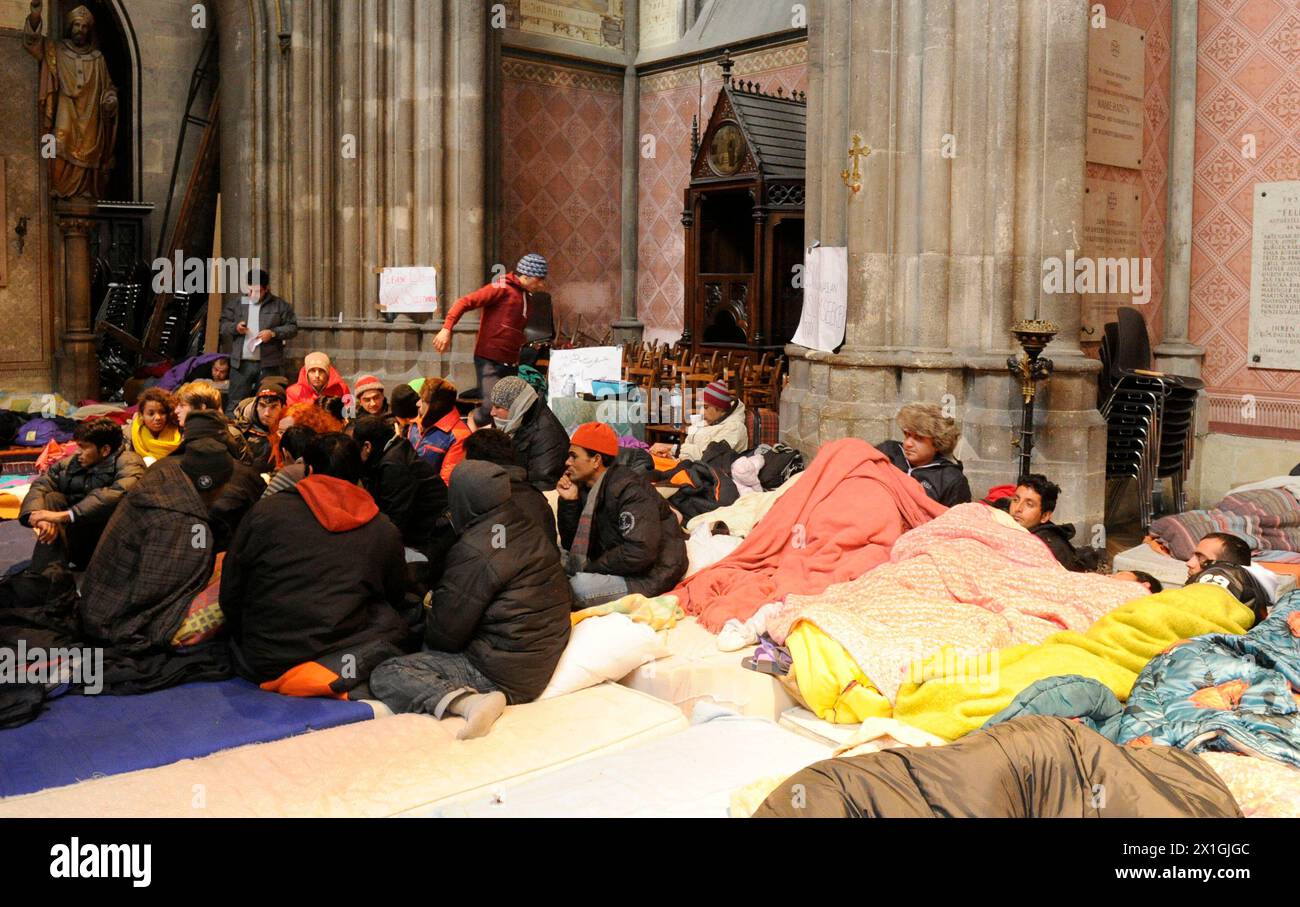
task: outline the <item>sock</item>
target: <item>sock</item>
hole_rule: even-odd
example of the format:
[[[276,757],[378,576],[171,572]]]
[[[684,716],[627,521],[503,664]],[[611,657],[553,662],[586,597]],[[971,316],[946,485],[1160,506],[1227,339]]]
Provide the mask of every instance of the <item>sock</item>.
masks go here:
[[[502,692],[485,693],[466,693],[455,700],[447,707],[450,713],[466,719],[466,725],[458,734],[458,739],[469,739],[484,736],[504,711],[506,704],[506,698]]]

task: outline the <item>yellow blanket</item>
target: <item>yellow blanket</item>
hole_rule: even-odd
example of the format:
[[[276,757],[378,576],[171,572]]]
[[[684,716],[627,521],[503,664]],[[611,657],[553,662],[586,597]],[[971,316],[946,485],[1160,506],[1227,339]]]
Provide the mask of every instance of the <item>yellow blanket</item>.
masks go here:
[[[1126,701],[1139,672],[1156,655],[1181,640],[1210,633],[1243,634],[1253,623],[1252,612],[1219,586],[1198,584],[1133,600],[1104,615],[1085,632],[1059,632],[1038,645],[1018,645],[996,651],[978,666],[946,649],[911,664],[907,681],[900,687],[893,714],[895,718],[951,741],[977,728],[1010,704],[1013,698],[1037,680],[1054,676],[1079,675],[1104,683],[1121,701]]]

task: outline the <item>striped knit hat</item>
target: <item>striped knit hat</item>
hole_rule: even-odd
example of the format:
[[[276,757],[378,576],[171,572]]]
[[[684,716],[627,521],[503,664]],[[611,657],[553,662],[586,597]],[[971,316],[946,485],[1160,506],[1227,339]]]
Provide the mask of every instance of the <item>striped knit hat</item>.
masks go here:
[[[378,378],[372,375],[363,375],[358,378],[354,389],[354,393],[358,398],[364,393],[371,390],[376,390],[385,391],[384,385]]]
[[[718,379],[709,383],[702,392],[703,403],[723,409],[727,409],[731,406],[733,398],[725,383]]]
[[[548,265],[546,260],[542,255],[535,253],[528,253],[520,259],[515,269],[515,273],[520,276],[527,276],[537,278],[545,278],[548,273]]]

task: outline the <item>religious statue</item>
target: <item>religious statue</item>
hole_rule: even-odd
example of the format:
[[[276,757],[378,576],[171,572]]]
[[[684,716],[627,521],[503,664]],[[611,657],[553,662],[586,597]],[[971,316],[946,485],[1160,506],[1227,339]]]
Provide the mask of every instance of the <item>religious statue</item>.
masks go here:
[[[41,64],[39,84],[39,105],[44,135],[53,135],[55,156],[50,160],[51,194],[57,198],[101,198],[113,167],[117,128],[118,96],[103,56],[93,41],[94,16],[85,6],[79,6],[68,14],[68,36],[61,40],[41,36],[41,0],[32,0],[25,28],[24,46]]]

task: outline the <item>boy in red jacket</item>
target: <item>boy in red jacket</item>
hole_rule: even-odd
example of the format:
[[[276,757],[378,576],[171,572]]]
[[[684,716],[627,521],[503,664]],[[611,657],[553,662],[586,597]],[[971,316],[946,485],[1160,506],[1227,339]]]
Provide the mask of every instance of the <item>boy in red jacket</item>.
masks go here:
[[[450,347],[452,329],[465,312],[471,309],[483,308],[474,354],[474,361],[482,403],[470,416],[470,429],[491,425],[490,404],[492,389],[500,378],[515,374],[521,348],[525,341],[524,327],[527,321],[528,295],[545,290],[548,270],[546,258],[536,253],[530,253],[521,258],[513,272],[457,300],[448,312],[443,327],[434,338],[433,345],[436,352],[445,353]]]

